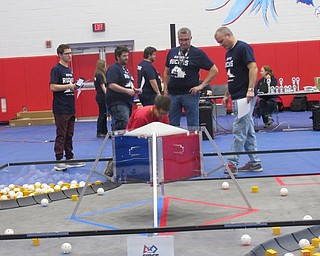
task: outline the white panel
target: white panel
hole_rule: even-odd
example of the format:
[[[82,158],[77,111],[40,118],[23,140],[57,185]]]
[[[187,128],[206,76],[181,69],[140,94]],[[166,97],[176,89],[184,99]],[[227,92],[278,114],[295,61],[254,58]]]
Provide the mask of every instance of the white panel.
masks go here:
[[[26,1],[16,0],[2,2],[0,10],[1,33],[0,48],[1,57],[30,56],[55,55],[57,46],[62,43],[74,43],[108,41],[129,40],[135,40],[135,51],[140,51],[150,44],[160,50],[170,48],[170,24],[176,24],[177,29],[183,26],[189,27],[193,34],[193,44],[197,46],[206,46],[217,45],[213,37],[214,32],[223,22],[234,4],[240,4],[243,0],[231,0],[223,7],[214,11],[206,11],[207,6],[218,0],[186,0],[182,1],[162,0],[123,0],[119,5],[119,1],[91,0],[92,1],[76,0],[65,1],[59,0],[30,0]],[[230,26],[236,37],[249,43],[318,40],[319,34],[320,18],[316,17],[315,12],[320,4],[320,0],[314,0],[315,7],[299,3],[294,0],[274,0],[277,13],[277,23],[273,18],[268,7],[267,16],[270,23],[267,27],[262,18],[262,11],[250,13],[251,6]],[[106,26],[106,32],[92,33],[92,23],[104,22]],[[52,48],[45,48],[45,40],[52,40]]]
[[[129,236],[127,240],[127,256],[147,255],[154,256],[174,256],[174,237],[172,236],[154,236],[150,237],[138,236]]]

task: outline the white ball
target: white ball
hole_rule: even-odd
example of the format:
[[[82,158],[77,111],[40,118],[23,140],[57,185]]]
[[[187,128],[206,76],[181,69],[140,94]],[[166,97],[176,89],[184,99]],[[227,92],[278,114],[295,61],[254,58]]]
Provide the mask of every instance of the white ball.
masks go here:
[[[229,183],[227,182],[223,182],[222,185],[222,189],[227,190],[229,189]]]
[[[241,245],[246,246],[250,245],[251,243],[251,239],[250,235],[246,234],[242,235],[242,236],[240,240],[241,241]]]
[[[84,181],[80,181],[79,183],[79,187],[84,187],[86,183]]]
[[[291,253],[287,253],[283,256],[293,256],[295,255]]]
[[[41,206],[46,207],[49,203],[48,199],[47,198],[43,198],[41,201]]]
[[[8,193],[8,194],[10,198],[10,199],[14,199],[16,195],[17,194],[13,191],[11,189]]]
[[[288,194],[288,189],[286,188],[281,188],[280,193],[281,196],[287,196]]]
[[[75,184],[76,186],[77,182],[76,180],[73,180],[69,183],[71,184]]]
[[[13,229],[8,228],[8,229],[5,230],[4,233],[5,234],[7,235],[14,234],[14,233]]]
[[[103,195],[105,191],[104,190],[104,189],[100,187],[100,188],[97,189],[97,194],[99,195]]]
[[[39,182],[35,182],[34,186],[39,187],[41,187],[41,183]]]
[[[61,252],[64,254],[69,254],[71,252],[72,248],[71,244],[69,243],[63,243],[61,247]]]
[[[28,187],[28,190],[33,191],[35,191],[35,186],[32,184],[31,183]]]
[[[70,189],[73,189],[77,187],[77,184],[71,183],[70,185]]]
[[[303,220],[312,220],[313,219],[312,216],[308,215],[305,215],[303,218]]]
[[[299,247],[302,249],[306,248],[305,247],[310,245],[310,242],[306,239],[301,239],[299,242]]]

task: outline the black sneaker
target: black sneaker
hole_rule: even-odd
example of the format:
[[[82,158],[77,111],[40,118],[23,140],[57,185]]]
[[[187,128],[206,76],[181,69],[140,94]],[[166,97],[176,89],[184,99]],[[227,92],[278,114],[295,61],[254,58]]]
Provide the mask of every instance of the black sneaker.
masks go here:
[[[262,164],[255,164],[255,165],[250,163],[246,163],[243,167],[238,168],[238,171],[241,172],[261,172],[263,169],[261,165]]]
[[[237,167],[232,164],[228,164],[229,169],[230,169],[233,174],[233,175],[237,175],[238,171]],[[224,174],[229,174],[228,169],[225,169],[224,172]]]
[[[97,133],[97,138],[106,138],[104,137],[108,134],[101,133]]]
[[[272,125],[274,121],[271,116],[268,116],[267,118],[267,122],[265,123],[264,128],[267,128]]]
[[[113,161],[109,161],[107,164],[107,166],[104,172],[104,173],[107,177],[107,179],[111,180],[114,174],[113,171]]]

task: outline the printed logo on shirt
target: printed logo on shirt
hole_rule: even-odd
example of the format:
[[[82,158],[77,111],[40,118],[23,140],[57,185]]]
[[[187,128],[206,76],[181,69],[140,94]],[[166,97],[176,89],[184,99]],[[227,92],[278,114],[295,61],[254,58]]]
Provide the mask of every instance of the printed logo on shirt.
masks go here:
[[[178,55],[174,56],[174,58],[170,59],[170,60],[169,64],[172,65],[188,66],[189,64],[189,56],[176,56]]]

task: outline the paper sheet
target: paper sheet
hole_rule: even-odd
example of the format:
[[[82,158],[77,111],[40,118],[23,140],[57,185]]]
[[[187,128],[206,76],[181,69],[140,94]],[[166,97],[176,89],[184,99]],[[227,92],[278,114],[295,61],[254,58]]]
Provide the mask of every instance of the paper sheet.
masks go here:
[[[247,102],[247,98],[243,98],[238,100],[237,99],[238,113],[238,118],[240,118],[244,116],[249,113],[250,109],[250,103]]]

